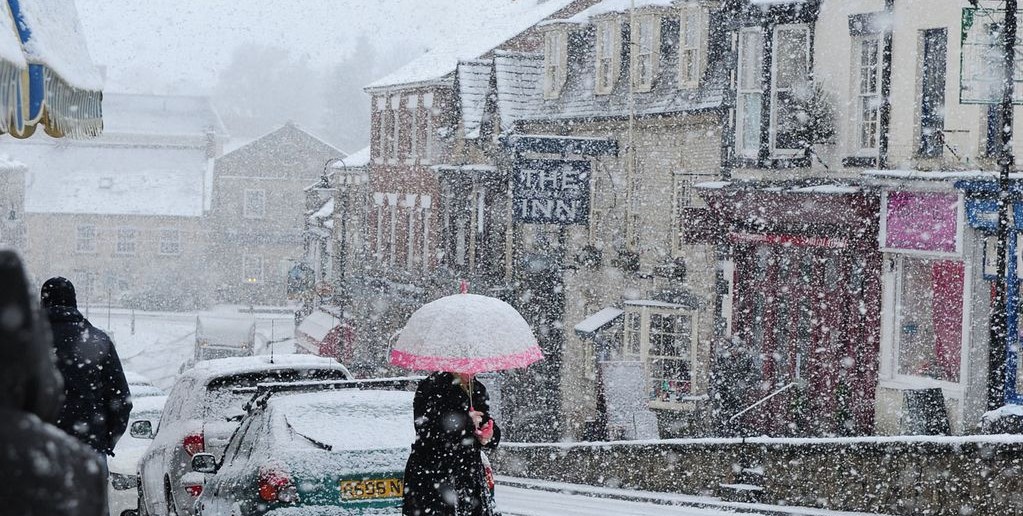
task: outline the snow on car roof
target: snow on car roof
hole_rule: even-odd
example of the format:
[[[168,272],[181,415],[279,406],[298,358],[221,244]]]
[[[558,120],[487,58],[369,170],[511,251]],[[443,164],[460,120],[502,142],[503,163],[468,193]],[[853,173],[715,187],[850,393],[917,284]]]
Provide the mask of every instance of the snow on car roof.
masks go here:
[[[367,390],[343,390],[336,391],[277,396],[270,399],[271,410],[284,416],[288,425],[296,432],[305,437],[330,446],[333,451],[353,451],[399,449],[407,450],[415,439],[412,410],[413,393],[405,391]]]
[[[132,414],[153,413],[161,413],[168,397],[166,396],[148,396],[150,397],[134,398],[132,400]]]
[[[224,358],[200,361],[196,363],[194,367],[184,374],[206,379],[247,373],[285,369],[318,369],[347,370],[343,365],[333,359],[311,355],[295,354],[279,354],[272,358],[268,355]]]

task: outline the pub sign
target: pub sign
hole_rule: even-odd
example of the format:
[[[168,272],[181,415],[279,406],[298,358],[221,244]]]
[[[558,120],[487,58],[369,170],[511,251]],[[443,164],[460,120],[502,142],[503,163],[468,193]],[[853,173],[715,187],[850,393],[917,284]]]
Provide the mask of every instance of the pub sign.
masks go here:
[[[516,162],[514,170],[513,199],[514,215],[515,221],[523,223],[567,225],[588,223],[589,213],[591,166],[589,160],[551,160],[521,159]]]

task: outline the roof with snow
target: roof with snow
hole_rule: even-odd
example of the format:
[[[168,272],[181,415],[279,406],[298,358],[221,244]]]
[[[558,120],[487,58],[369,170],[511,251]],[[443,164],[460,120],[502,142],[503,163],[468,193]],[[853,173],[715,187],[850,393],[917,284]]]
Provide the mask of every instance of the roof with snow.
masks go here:
[[[343,158],[343,165],[339,162],[333,164],[331,168],[338,169],[364,167],[370,164],[371,156],[371,147],[367,145],[367,146]]]
[[[456,76],[457,80],[457,89],[464,132],[466,138],[478,138],[490,89],[490,85],[492,70],[492,60],[467,60],[458,63]]]
[[[17,155],[28,167],[26,175],[25,211],[29,213],[60,214],[87,214],[198,217],[203,213],[204,183],[208,162],[203,149],[177,148],[138,148],[67,145],[35,145],[18,146]]]
[[[553,19],[545,21],[541,25],[564,23],[575,24],[585,24],[590,22],[592,18],[613,13],[620,13],[628,11],[633,5],[638,10],[642,8],[671,7],[676,0],[603,0],[603,1],[588,8],[568,18],[560,19]]]
[[[594,46],[588,45],[580,51],[570,53],[568,78],[560,95],[552,99],[543,99],[543,79],[538,79],[531,84],[532,96],[537,107],[529,112],[523,119],[538,120],[565,119],[594,119],[624,117],[630,113],[629,76],[629,59],[623,58],[612,92],[605,95],[597,95],[594,90],[595,59]],[[730,53],[728,35],[722,31],[710,31],[708,62],[698,88],[679,88],[678,83],[678,51],[660,52],[659,72],[650,92],[635,92],[632,107],[636,115],[654,115],[715,109],[723,105],[728,82],[727,60]],[[679,21],[677,17],[666,16],[662,31],[661,48],[679,48]],[[722,21],[719,13],[711,12],[709,22],[711,26]],[[523,95],[530,84],[522,83]],[[622,22],[622,30],[627,29]],[[536,59],[543,58],[538,53]]]
[[[317,142],[337,153],[341,158],[347,158],[348,154],[314,133],[292,121],[288,121],[280,127],[274,129],[258,137],[249,140],[243,143],[236,141],[231,142],[233,148],[226,152],[222,156],[218,157],[218,161],[223,158],[230,156],[243,150],[258,142],[289,132],[299,133],[303,136],[309,139]]]
[[[214,109],[208,97],[176,95],[150,95],[115,93],[104,93],[103,102],[104,136],[119,134],[177,136],[186,135],[205,136],[209,131],[226,138],[227,132],[219,116]]]
[[[543,78],[543,58],[541,54],[509,52],[497,51],[494,57],[494,68],[496,79],[497,103],[501,121],[502,130],[509,130],[515,121],[522,118],[538,108],[542,98],[536,95],[536,84],[542,84]]]
[[[430,50],[425,54],[394,72],[369,84],[366,89],[375,89],[429,82],[443,78],[454,72],[459,60],[476,59],[491,51],[572,3],[572,0],[521,0],[504,6],[492,8],[491,23],[470,27],[451,33],[449,38]]]

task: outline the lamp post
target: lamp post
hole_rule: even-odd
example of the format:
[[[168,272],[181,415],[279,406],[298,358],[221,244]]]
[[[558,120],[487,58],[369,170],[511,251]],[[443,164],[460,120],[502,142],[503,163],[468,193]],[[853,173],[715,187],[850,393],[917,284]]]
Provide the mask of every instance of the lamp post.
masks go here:
[[[1013,127],[1013,104],[1015,61],[1015,49],[1017,37],[1017,0],[1006,0],[1004,25],[1002,33],[1003,55],[1003,72],[1002,97],[1000,105],[1002,129],[1001,134],[1001,151],[999,159],[998,196],[998,216],[996,257],[997,277],[995,284],[994,306],[991,312],[987,385],[988,389],[987,410],[993,410],[1005,405],[1006,371],[1008,324],[1007,304],[1008,300],[1006,250],[1010,231],[1009,210],[1012,200],[1009,195],[1009,175],[1014,162],[1012,149]]]

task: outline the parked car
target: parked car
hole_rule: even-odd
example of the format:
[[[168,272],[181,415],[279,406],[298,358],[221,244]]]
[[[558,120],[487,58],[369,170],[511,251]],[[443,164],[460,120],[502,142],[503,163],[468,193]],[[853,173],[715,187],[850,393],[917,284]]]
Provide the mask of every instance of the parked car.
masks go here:
[[[283,382],[305,380],[351,380],[351,375],[343,365],[333,360],[305,355],[279,355],[227,358],[199,362],[181,376],[172,389],[162,418],[158,427],[146,421],[135,422],[131,427],[131,434],[141,438],[156,433],[153,442],[139,464],[139,508],[141,514],[161,515],[168,514],[187,515],[191,513],[194,500],[203,490],[201,481],[189,474],[191,456],[204,452],[220,455],[244,413],[243,405],[252,397],[253,388],[257,383],[270,381]]]
[[[109,475],[108,482],[109,514],[113,516],[131,516],[135,514],[138,506],[138,478],[137,474],[139,461],[153,440],[129,435],[123,435],[114,448],[114,456],[108,460]],[[129,420],[129,425],[140,420],[158,422],[167,398],[166,396],[153,396],[138,398],[133,397],[133,405]],[[133,391],[135,386],[129,386]]]
[[[228,445],[222,460],[211,454],[195,454],[192,465],[197,472],[213,473],[196,503],[197,515],[252,516],[272,514],[401,514],[404,468],[415,436],[412,411],[413,393],[408,391],[343,389],[331,391],[271,396],[266,403],[256,406],[245,418]]]

